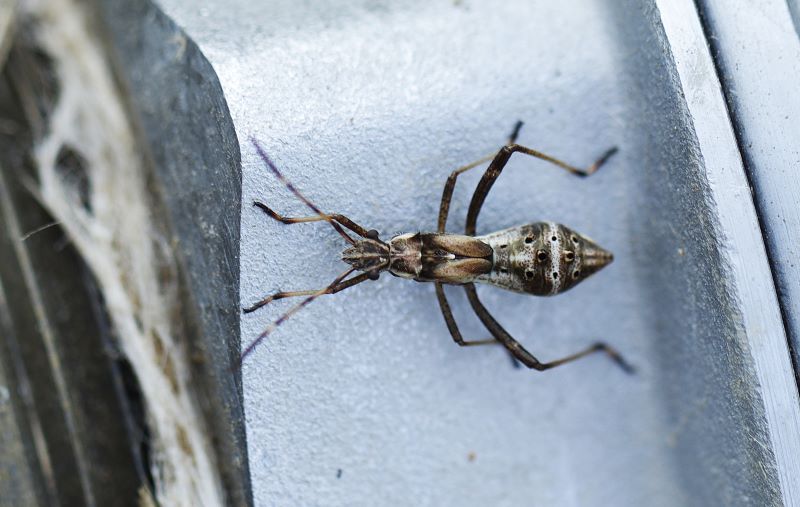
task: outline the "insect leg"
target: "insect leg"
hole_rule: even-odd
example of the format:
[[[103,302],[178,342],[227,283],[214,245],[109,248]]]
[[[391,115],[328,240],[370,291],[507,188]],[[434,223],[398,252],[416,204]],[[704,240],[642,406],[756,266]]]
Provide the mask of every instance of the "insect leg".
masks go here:
[[[446,223],[449,212],[449,208],[457,177],[464,172],[480,165],[493,159],[495,155],[489,155],[491,156],[484,157],[472,163],[454,170],[448,178],[445,184],[441,201],[438,222],[437,232],[444,233],[446,228]]]
[[[487,195],[513,153],[518,152],[532,156],[551,163],[577,176],[586,177],[597,171],[618,149],[614,147],[608,150],[597,160],[585,169],[575,167],[555,158],[543,153],[517,144],[512,143],[499,150],[485,172],[478,184],[471,200],[468,211],[465,231],[467,235],[475,235],[477,218]]]
[[[324,213],[314,204],[301,193],[294,186],[278,169],[268,156],[264,150],[254,138],[251,138],[251,141],[255,147],[259,156],[271,171],[294,195],[319,216],[321,220],[327,221],[348,243],[355,244],[355,242],[332,217]]]
[[[457,177],[461,174],[482,164],[491,161],[496,157],[496,153],[482,158],[474,162],[459,168],[453,171],[448,178],[445,185],[441,201],[438,222],[437,232],[444,233],[446,228],[446,222],[448,217],[450,204]],[[523,123],[522,121],[518,121],[513,130],[508,142],[509,145],[514,144]]]
[[[439,305],[449,331],[454,341],[460,346],[491,345],[489,344],[504,345],[494,338],[490,339],[468,341],[464,341],[453,315],[448,301],[444,292],[443,284],[439,283],[435,283],[436,292]],[[512,353],[508,351],[514,368],[519,368],[519,363]]]
[[[470,346],[494,344],[502,345],[495,338],[488,339],[469,341],[464,340],[455,320],[451,309],[444,292],[443,284],[436,282],[435,286],[437,298],[448,329],[454,341],[460,346]]]
[[[341,282],[355,270],[355,268],[350,268],[340,275],[328,286],[310,295],[292,307],[277,319],[270,324],[258,337],[249,344],[241,355],[238,362],[235,366],[238,369],[246,357],[267,337],[279,326],[304,307],[320,296],[331,293]],[[359,278],[355,276],[352,280]],[[365,278],[358,281],[364,281]],[[354,284],[348,286],[356,285]]]
[[[619,366],[627,373],[634,373],[634,368],[622,357],[620,353],[610,346],[601,342],[596,343],[584,350],[557,360],[545,363],[541,362],[529,352],[506,331],[493,317],[478,299],[474,284],[465,284],[465,288],[470,304],[479,318],[492,335],[506,347],[521,362],[526,366],[539,371],[543,371],[578,359],[596,352],[604,352]]]
[[[334,287],[328,287],[324,289],[297,291],[285,292],[287,291],[281,291],[268,296],[251,306],[243,309],[244,314],[250,313],[274,301],[291,297],[316,295],[334,294],[369,279],[370,273],[363,273],[350,279],[340,283]]]
[[[256,201],[253,204],[272,218],[285,224],[303,223],[334,220],[355,233],[363,237],[370,237],[370,232],[347,217],[340,214],[318,215],[303,217],[286,217],[277,213],[262,202]]]

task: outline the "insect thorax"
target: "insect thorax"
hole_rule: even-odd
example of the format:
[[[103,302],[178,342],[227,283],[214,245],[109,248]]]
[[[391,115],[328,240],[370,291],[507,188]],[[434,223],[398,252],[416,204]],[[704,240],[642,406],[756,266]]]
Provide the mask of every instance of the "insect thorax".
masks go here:
[[[397,276],[422,281],[436,281],[452,284],[462,284],[474,281],[478,275],[490,273],[492,266],[492,249],[485,243],[472,237],[459,235],[430,233],[409,233],[393,237],[390,241],[390,272]]]

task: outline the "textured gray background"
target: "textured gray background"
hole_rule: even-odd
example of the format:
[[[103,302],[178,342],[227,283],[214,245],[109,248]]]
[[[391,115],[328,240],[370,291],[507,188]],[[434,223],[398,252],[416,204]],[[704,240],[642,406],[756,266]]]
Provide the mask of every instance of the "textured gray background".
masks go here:
[[[544,374],[512,369],[502,350],[461,349],[451,343],[430,286],[389,278],[316,302],[273,335],[243,366],[249,458],[255,502],[261,505],[766,505],[780,502],[778,481],[742,316],[728,271],[714,200],[702,164],[703,160],[655,8],[644,2],[496,2],[461,1],[350,2],[333,10],[326,2],[221,2],[200,7],[173,0],[161,4],[203,49],[221,80],[242,147],[243,195],[241,266],[243,304],[276,290],[319,288],[340,272],[341,239],[322,223],[282,227],[247,205],[257,198],[290,215],[306,212],[262,167],[247,139],[255,136],[295,184],[325,210],[342,213],[384,233],[433,228],[442,186],[451,169],[497,149],[517,118],[527,121],[519,142],[581,164],[615,144],[621,151],[597,176],[581,181],[529,159],[515,158],[487,201],[478,230],[487,231],[539,219],[557,220],[589,235],[616,254],[615,263],[573,291],[551,299],[523,297],[488,288],[480,290],[486,304],[515,336],[544,360],[560,357],[600,337],[616,345],[640,368],[637,376],[627,377],[601,356]],[[461,178],[455,194],[451,230],[459,230],[479,172]],[[252,338],[289,304],[283,301],[242,320],[242,342]],[[466,336],[486,336],[455,289],[454,305]]]

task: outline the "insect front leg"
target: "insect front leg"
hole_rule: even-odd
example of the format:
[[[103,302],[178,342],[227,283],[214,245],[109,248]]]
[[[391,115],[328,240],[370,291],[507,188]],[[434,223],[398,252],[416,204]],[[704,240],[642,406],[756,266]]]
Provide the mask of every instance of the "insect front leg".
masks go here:
[[[316,215],[304,217],[286,217],[277,213],[262,202],[256,201],[253,204],[260,209],[270,217],[282,223],[287,224],[303,223],[323,221],[335,221],[355,233],[365,238],[376,239],[378,235],[377,231],[372,230],[368,230],[353,221],[344,215],[338,214]]]
[[[602,342],[598,342],[579,352],[554,361],[543,363],[530,353],[503,328],[493,317],[479,300],[474,284],[465,284],[465,288],[470,304],[478,317],[490,333],[500,342],[521,362],[529,368],[539,371],[544,371],[576,360],[596,352],[604,352],[621,368],[627,373],[634,373],[634,369],[622,356],[617,350]]]
[[[324,288],[312,293],[289,309],[282,315],[263,330],[261,334],[247,346],[240,356],[239,360],[232,366],[232,371],[238,370],[247,356],[264,340],[276,329],[293,315],[322,295],[334,293],[362,282],[370,278],[371,273],[364,273],[344,282],[343,281],[356,270],[351,267],[332,281],[328,286]]]
[[[335,294],[345,289],[356,285],[370,278],[371,273],[363,273],[348,280],[339,283],[334,286],[329,286],[323,289],[296,291],[286,292],[288,291],[280,291],[274,294],[268,296],[251,306],[243,309],[244,314],[250,313],[274,301],[291,297],[319,295]]]
[[[377,231],[372,230],[368,231],[343,215],[329,215],[322,212],[320,208],[303,195],[281,172],[268,156],[265,151],[255,139],[250,138],[259,156],[273,174],[302,202],[317,215],[314,217],[307,217],[296,219],[282,217],[262,203],[259,202],[253,203],[260,208],[273,218],[284,223],[292,223],[316,221],[327,221],[349,244],[355,244],[354,240],[342,229],[341,225],[364,237],[372,239],[377,239],[378,235]],[[334,217],[339,217],[341,221],[335,219]]]

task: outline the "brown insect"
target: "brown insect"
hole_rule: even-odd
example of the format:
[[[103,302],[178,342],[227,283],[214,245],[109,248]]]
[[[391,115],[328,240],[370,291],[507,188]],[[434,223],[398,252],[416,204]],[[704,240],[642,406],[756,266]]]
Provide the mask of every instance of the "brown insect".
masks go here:
[[[386,241],[381,240],[376,230],[367,230],[344,215],[324,213],[296,189],[276,167],[256,140],[252,141],[260,157],[281,182],[315,214],[309,217],[293,218],[284,217],[260,202],[253,203],[272,218],[285,224],[326,221],[351,245],[342,252],[342,260],[351,267],[322,289],[275,293],[244,309],[244,313],[250,313],[275,300],[299,296],[307,297],[267,327],[243,352],[241,361],[277,327],[310,302],[324,294],[334,294],[368,280],[377,280],[382,271],[420,282],[433,282],[444,319],[454,341],[461,346],[501,344],[518,360],[527,367],[541,371],[570,362],[595,352],[604,352],[626,371],[633,372],[632,368],[615,349],[603,342],[598,342],[579,352],[557,360],[543,363],[531,354],[500,325],[479,300],[473,283],[481,282],[519,293],[547,296],[566,291],[610,263],[614,256],[588,238],[562,225],[550,222],[537,222],[475,237],[477,218],[488,193],[513,153],[519,152],[547,161],[580,177],[590,176],[618,150],[613,147],[586,169],[579,169],[548,155],[517,144],[516,139],[523,122],[518,121],[506,145],[496,153],[453,171],[446,182],[441,202],[436,233],[410,233],[397,235]],[[489,161],[489,165],[475,190],[468,211],[465,235],[445,233],[445,228],[452,195],[458,175]],[[493,338],[466,342],[459,330],[444,292],[443,284],[460,285],[465,288],[470,305]],[[354,241],[345,228],[361,237]],[[356,270],[362,273],[348,279]]]

